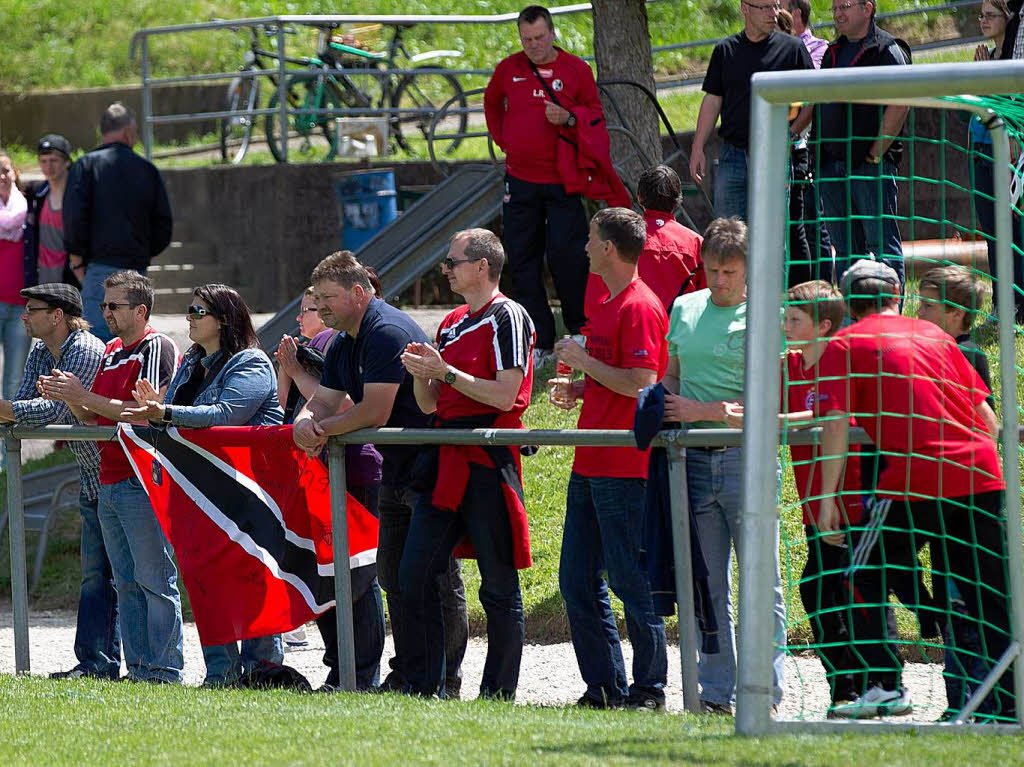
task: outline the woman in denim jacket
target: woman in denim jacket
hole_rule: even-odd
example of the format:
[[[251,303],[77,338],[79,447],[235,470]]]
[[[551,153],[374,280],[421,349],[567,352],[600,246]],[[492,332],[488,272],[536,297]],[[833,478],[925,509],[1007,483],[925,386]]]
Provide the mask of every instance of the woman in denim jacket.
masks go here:
[[[146,380],[141,379],[134,396],[141,406],[133,410],[151,421],[187,428],[280,425],[284,414],[277,400],[276,373],[270,360],[260,347],[248,308],[239,294],[231,287],[221,284],[209,284],[195,289],[193,302],[188,308],[189,335],[193,342],[166,393],[163,404]],[[204,686],[223,686],[233,683],[244,673],[252,670],[263,659],[278,663],[283,662],[283,649],[280,635],[276,635],[241,641],[241,655],[235,643],[202,647],[207,670]]]

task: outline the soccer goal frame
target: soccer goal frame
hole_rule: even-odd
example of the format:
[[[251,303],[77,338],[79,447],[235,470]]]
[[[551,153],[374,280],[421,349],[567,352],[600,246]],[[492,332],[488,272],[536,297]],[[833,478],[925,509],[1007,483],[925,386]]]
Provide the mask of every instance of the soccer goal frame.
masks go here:
[[[745,391],[758,393],[746,398],[745,414],[742,537],[743,548],[741,560],[736,733],[747,735],[906,730],[949,733],[951,726],[989,733],[1020,733],[1024,727],[1024,705],[1017,706],[1017,724],[956,724],[847,721],[776,721],[772,719],[773,589],[777,553],[762,544],[775,538],[776,509],[760,500],[775,497],[777,484],[775,460],[780,445],[777,416],[780,391],[779,366],[781,338],[778,328],[784,284],[787,221],[788,111],[792,102],[889,104],[972,111],[987,120],[996,114],[985,107],[941,99],[962,94],[1020,92],[1024,79],[1024,61],[879,67],[820,71],[758,73],[752,79],[749,197],[748,314]],[[975,706],[1013,660],[1016,695],[1024,694],[1024,565],[1022,559],[1019,445],[1016,375],[1001,375],[1003,465],[1004,469],[1012,636],[1011,646],[967,707]],[[993,120],[988,127],[993,140],[996,257],[999,275],[1012,275],[1009,142],[1001,120]],[[1002,311],[999,320],[1000,371],[1015,371],[1013,311]],[[1013,307],[1013,280],[1005,277],[996,286],[1001,306]]]

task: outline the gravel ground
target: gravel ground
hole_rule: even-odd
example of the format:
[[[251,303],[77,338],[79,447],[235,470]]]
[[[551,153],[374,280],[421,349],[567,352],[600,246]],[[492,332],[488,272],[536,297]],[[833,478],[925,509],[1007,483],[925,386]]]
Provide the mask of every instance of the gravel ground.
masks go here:
[[[524,651],[517,702],[538,705],[565,705],[574,702],[583,691],[571,643],[527,644]],[[31,671],[37,675],[45,675],[53,671],[71,668],[76,663],[73,651],[75,616],[71,611],[33,612],[30,617]],[[812,656],[787,657],[786,668],[786,691],[781,708],[781,717],[822,719],[828,700],[822,665]],[[903,675],[917,709],[913,718],[924,721],[934,720],[946,705],[940,665],[932,664],[908,664]],[[315,687],[322,683],[327,671],[321,662],[323,644],[314,623],[305,628],[309,645],[286,652],[285,663],[301,671]],[[474,697],[481,676],[486,650],[486,639],[473,637],[470,641],[463,667],[464,680],[463,697]],[[204,669],[198,634],[194,623],[185,624],[185,683],[196,686],[202,682]],[[8,603],[0,611],[0,673],[11,674],[14,670],[12,614]],[[670,712],[682,712],[683,702],[680,687],[680,658],[677,646],[669,646],[669,686],[667,690],[667,707]],[[382,677],[387,670],[387,660],[394,654],[390,634],[385,647]],[[632,649],[625,642],[624,651],[628,667]]]

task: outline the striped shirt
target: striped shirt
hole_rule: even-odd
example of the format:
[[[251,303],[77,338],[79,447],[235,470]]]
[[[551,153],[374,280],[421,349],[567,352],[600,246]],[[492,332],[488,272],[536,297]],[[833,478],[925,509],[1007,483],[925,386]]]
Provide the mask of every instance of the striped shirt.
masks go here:
[[[47,346],[41,341],[36,341],[27,358],[23,380],[12,401],[15,422],[20,426],[42,426],[50,424],[79,424],[66,402],[44,399],[38,396],[36,384],[40,375],[51,375],[54,368],[71,373],[78,377],[85,388],[90,388],[94,382],[104,351],[104,343],[86,330],[74,330],[61,346],[59,358],[55,359]],[[95,443],[86,441],[71,441],[71,445],[80,469],[82,487],[87,498],[91,500],[97,497],[99,478],[99,454]]]
[[[109,399],[119,399],[134,406],[133,391],[138,380],[146,378],[158,391],[169,384],[181,360],[181,354],[173,340],[147,326],[141,339],[126,348],[121,338],[117,336],[107,344],[100,368],[92,387],[93,392]],[[134,476],[129,462],[119,443],[115,441],[101,445],[100,483],[104,485],[114,484]],[[116,422],[97,414],[97,424],[110,426]]]

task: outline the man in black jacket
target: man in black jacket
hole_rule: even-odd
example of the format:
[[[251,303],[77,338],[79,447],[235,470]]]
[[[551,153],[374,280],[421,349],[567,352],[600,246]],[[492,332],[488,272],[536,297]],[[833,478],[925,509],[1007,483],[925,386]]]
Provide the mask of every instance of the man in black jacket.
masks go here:
[[[903,106],[851,105],[835,103],[822,105],[814,126],[820,142],[821,181],[820,186],[825,217],[828,231],[836,252],[836,278],[840,277],[854,259],[872,252],[896,271],[903,287],[905,281],[901,238],[896,217],[897,188],[895,180],[903,150],[899,139],[910,108]],[[833,13],[839,37],[831,43],[822,60],[821,69],[845,67],[904,65],[912,63],[909,45],[878,28],[874,21],[876,3],[866,0],[834,0]],[[863,179],[846,181],[853,176],[869,178]]]
[[[101,145],[80,158],[71,168],[64,203],[64,241],[73,270],[84,261],[86,268],[84,278],[79,269],[76,273],[82,281],[84,315],[96,335],[107,341],[111,339],[99,306],[104,294],[103,281],[113,273],[129,269],[145,274],[152,259],[165,249],[171,241],[172,216],[167,193],[158,170],[149,162],[131,150],[138,138],[134,113],[118,101],[106,108],[100,122]]]

